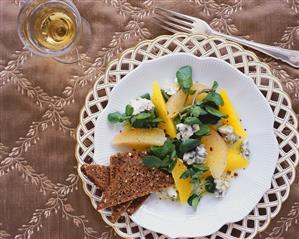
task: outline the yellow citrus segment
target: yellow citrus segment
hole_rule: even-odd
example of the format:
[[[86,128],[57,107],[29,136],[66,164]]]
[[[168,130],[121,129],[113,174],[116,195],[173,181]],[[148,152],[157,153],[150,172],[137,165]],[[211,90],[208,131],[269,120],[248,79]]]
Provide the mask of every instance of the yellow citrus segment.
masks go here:
[[[181,204],[185,204],[190,196],[192,189],[192,185],[190,181],[190,177],[183,179],[180,178],[182,174],[186,171],[187,167],[184,165],[182,161],[178,159],[178,160],[172,172],[172,175],[174,179],[176,188],[178,191]]]
[[[226,171],[232,171],[230,172],[236,171],[240,169],[246,168],[248,166],[249,162],[248,160],[244,158],[240,152],[240,149],[237,149],[237,148],[233,146],[229,148],[227,156],[227,162]]]
[[[187,95],[182,91],[184,90],[179,90],[179,91],[170,97],[167,102],[166,105],[167,112],[169,117],[171,118],[175,118],[179,113],[184,108]]]
[[[206,149],[208,150],[208,154],[206,158],[207,162],[206,164],[209,168],[211,175],[215,178],[220,178],[225,170],[225,169],[227,165],[227,156],[228,148],[225,142],[221,136],[215,130],[211,130],[210,135],[205,136],[201,138],[201,143],[205,145]]]
[[[121,132],[114,137],[112,144],[117,146],[121,146],[139,149],[143,149],[148,147],[151,146],[162,146],[164,143],[166,139],[164,131],[162,129],[154,128],[147,129],[143,128],[133,128]]]
[[[154,81],[153,85],[152,94],[152,101],[156,108],[158,116],[162,119],[163,122],[160,123],[159,127],[165,130],[168,135],[172,138],[175,138],[176,136],[176,129],[174,123],[170,117],[168,115],[166,105],[163,97],[161,93],[161,89],[159,85],[158,81]]]
[[[227,118],[223,118],[222,121],[224,124],[228,124],[232,126],[234,129],[235,133],[241,137],[243,139],[245,139],[247,135],[241,124],[241,122],[237,112],[234,107],[230,99],[226,90],[225,89],[221,89],[219,93],[221,96],[224,102],[224,105],[220,107],[220,111],[228,116]]]
[[[246,139],[247,135],[246,131],[244,129],[241,124],[241,122],[236,110],[233,105],[230,99],[226,90],[221,88],[220,93],[220,94],[223,98],[224,104],[220,109],[221,112],[226,114],[229,116],[226,118],[222,119],[223,124],[228,124],[232,126],[233,127],[236,134],[242,138],[235,143],[235,144],[229,146],[227,156],[227,162],[226,171],[235,171],[247,167],[249,163],[247,159],[243,157],[240,151],[240,146],[243,140]]]

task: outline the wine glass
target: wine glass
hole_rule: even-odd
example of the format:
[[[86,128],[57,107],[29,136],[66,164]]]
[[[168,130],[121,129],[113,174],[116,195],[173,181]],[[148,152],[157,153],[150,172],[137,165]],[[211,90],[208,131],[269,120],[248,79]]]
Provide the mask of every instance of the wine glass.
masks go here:
[[[62,63],[74,63],[80,61],[80,56],[78,48],[79,43],[83,41],[82,36],[86,37],[89,35],[82,32],[87,29],[89,25],[81,16],[75,5],[70,0],[26,0],[19,13],[17,23],[18,34],[25,47],[34,53],[42,56],[51,57]]]

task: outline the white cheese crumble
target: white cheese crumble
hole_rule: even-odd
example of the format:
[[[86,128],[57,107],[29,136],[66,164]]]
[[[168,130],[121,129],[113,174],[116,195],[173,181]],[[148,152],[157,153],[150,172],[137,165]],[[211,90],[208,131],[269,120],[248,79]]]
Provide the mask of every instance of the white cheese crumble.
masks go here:
[[[218,131],[226,142],[232,144],[234,144],[239,138],[234,132],[234,128],[230,125],[223,125],[218,128]]]
[[[183,157],[183,161],[190,165],[194,163],[205,163],[206,161],[207,151],[204,145],[202,144],[201,144],[198,146],[192,151],[185,153],[184,153]]]
[[[248,159],[250,155],[249,144],[248,140],[246,139],[244,140],[243,140],[240,146],[240,150],[243,156],[244,157]]]
[[[200,126],[197,124],[190,125],[181,123],[180,123],[176,125],[176,128],[178,132],[176,136],[177,139],[181,140],[185,140],[189,138],[196,132],[200,129]]]
[[[139,97],[134,100],[131,101],[130,104],[133,108],[134,109],[133,114],[134,115],[136,115],[142,112],[147,111],[151,111],[154,107],[154,105],[151,100],[150,100],[143,98]]]
[[[224,196],[226,193],[231,184],[231,179],[233,178],[229,175],[224,175],[217,179],[214,179],[214,184],[215,182],[216,189],[215,193],[216,197],[224,197]]]
[[[157,192],[157,196],[161,199],[165,199],[175,201],[177,199],[178,195],[177,191],[176,191],[175,187],[169,187],[165,189],[160,190],[162,191]]]

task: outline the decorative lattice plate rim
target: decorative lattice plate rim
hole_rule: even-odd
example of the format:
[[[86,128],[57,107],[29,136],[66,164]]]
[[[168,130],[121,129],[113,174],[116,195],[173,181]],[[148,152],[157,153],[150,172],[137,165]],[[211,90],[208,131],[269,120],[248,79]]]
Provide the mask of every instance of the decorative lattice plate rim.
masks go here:
[[[82,180],[84,192],[90,197],[92,205],[96,208],[97,203],[100,199],[100,196],[92,183],[81,173],[80,168],[83,163],[92,163],[93,151],[94,127],[98,116],[107,104],[109,95],[112,89],[119,80],[136,67],[143,61],[153,59],[174,52],[187,52],[198,56],[212,56],[225,60],[248,76],[252,78],[269,103],[275,116],[274,130],[280,147],[280,156],[278,160],[276,170],[273,176],[271,189],[267,191],[261,200],[249,215],[240,222],[232,223],[223,226],[220,230],[209,236],[209,238],[252,238],[259,232],[265,229],[269,224],[271,219],[277,215],[281,208],[282,203],[287,199],[290,191],[290,186],[293,182],[295,177],[295,168],[299,161],[298,150],[298,140],[299,138],[297,130],[298,122],[291,106],[291,101],[288,95],[284,92],[280,83],[271,73],[270,68],[265,64],[260,62],[255,54],[246,50],[239,45],[218,37],[209,37],[204,35],[179,33],[174,35],[157,37],[156,39],[142,42],[135,47],[124,51],[120,58],[111,62],[108,66],[105,74],[101,75],[94,85],[93,90],[88,93],[85,103],[80,115],[80,123],[77,130],[77,143],[75,155],[78,163],[78,173]],[[132,221],[128,215],[124,216],[121,221],[115,224],[110,223],[110,210],[105,210],[100,213],[104,221],[115,229],[116,233],[122,237],[131,238],[144,238],[148,237],[161,238],[165,238],[165,236],[148,230],[137,225]]]

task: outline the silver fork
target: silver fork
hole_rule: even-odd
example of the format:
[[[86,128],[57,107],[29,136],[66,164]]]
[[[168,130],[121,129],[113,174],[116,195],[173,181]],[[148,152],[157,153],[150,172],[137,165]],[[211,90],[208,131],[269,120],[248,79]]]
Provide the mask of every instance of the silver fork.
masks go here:
[[[299,51],[294,50],[290,50],[259,43],[242,39],[234,36],[228,35],[218,32],[214,30],[204,21],[200,19],[179,13],[169,10],[163,8],[157,7],[155,11],[156,16],[154,17],[158,25],[167,30],[173,33],[181,32],[194,33],[204,33],[208,35],[213,35],[220,36],[232,41],[236,42],[254,49],[272,57],[280,60],[296,68],[299,68]]]

